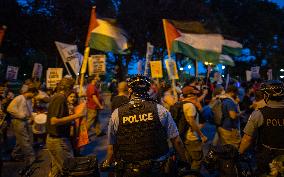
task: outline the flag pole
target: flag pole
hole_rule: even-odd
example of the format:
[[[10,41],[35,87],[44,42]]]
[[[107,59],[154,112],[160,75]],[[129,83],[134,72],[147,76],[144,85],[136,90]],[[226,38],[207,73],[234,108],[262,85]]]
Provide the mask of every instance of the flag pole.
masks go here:
[[[64,60],[64,55],[61,50],[62,50],[61,46],[59,45],[57,41],[55,41],[55,44],[62,59],[64,65],[68,73],[68,75],[71,75],[70,71],[67,66],[66,62],[64,61],[65,59]]]
[[[80,81],[79,94],[80,98],[83,94],[83,90],[84,78],[86,71],[88,59],[90,50],[90,47],[86,47],[84,53],[83,62],[81,67],[80,76]]]
[[[88,31],[85,44],[85,47],[83,60],[80,73],[80,81],[79,94],[80,98],[83,94],[83,90],[84,78],[86,72],[88,60],[89,55],[90,51],[89,42],[91,34],[91,30],[92,31],[94,27],[92,21],[95,21],[96,19],[95,11],[96,7],[97,6],[93,6],[91,12],[90,18]]]
[[[164,30],[164,31],[166,42],[168,57],[168,59],[171,59],[170,45],[168,40],[168,36],[166,28],[166,19],[162,19]],[[172,80],[172,87],[174,96],[177,102],[178,98],[176,90],[176,85],[175,80],[174,78],[170,79]]]
[[[68,73],[68,75],[72,76],[69,69],[68,68],[66,62],[63,61],[63,62]]]
[[[195,60],[195,76],[197,79],[198,75],[198,62],[199,61]]]

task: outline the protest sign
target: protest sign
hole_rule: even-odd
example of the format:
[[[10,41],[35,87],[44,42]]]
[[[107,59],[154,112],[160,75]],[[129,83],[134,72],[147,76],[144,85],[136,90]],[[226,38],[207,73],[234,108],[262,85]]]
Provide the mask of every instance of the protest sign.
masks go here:
[[[106,70],[106,56],[104,55],[91,55],[91,57],[89,57],[88,64],[88,68],[89,74],[90,76],[95,74],[102,75],[100,74],[105,74]]]
[[[267,73],[268,79],[268,80],[272,80],[273,76],[272,73],[273,75],[272,69],[268,69]]]
[[[248,70],[246,70],[246,81],[250,81],[252,79],[251,75],[252,77],[252,72]]]
[[[258,66],[254,66],[256,67],[251,67],[251,77],[254,78],[260,78],[260,73],[259,75],[260,67]]]
[[[152,78],[161,78],[163,77],[162,66],[162,62],[160,61],[150,61],[151,75]]]
[[[47,88],[54,88],[56,87],[58,82],[62,79],[63,72],[63,68],[48,68],[46,76],[46,84]]]
[[[144,75],[148,75],[148,67],[150,60],[151,60],[154,49],[154,46],[149,43],[151,42],[147,42],[147,48],[146,59],[145,66]]]
[[[33,78],[37,78],[40,79],[42,75],[42,71],[43,69],[42,64],[38,63],[34,63],[34,65],[32,75]]]
[[[7,68],[6,75],[6,79],[9,80],[17,80],[18,72],[19,68],[17,67],[12,66],[8,66]]]
[[[168,60],[165,60],[167,70],[169,78],[170,79],[179,79],[177,69],[176,63],[175,61],[171,59],[166,59]]]

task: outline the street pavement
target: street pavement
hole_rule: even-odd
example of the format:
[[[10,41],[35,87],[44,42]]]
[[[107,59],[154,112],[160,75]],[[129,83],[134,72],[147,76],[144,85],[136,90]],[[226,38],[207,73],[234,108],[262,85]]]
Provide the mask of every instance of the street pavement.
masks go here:
[[[107,137],[106,135],[101,137],[96,137],[94,132],[90,131],[90,144],[87,145],[82,149],[81,154],[85,156],[87,156],[96,155],[99,162],[100,163],[104,160],[106,156],[107,144]],[[35,171],[33,175],[30,177],[47,177],[50,167],[50,160],[47,149],[44,148],[37,151],[38,162],[34,166]],[[4,163],[2,171],[2,177],[18,177],[18,171],[24,167],[24,166],[23,162],[16,162],[4,161]],[[111,113],[109,108],[100,112],[99,117],[103,131],[106,132],[107,130],[108,121],[110,117]],[[204,134],[206,135],[212,140],[215,132],[214,128],[215,127],[208,124],[204,129]],[[107,177],[107,173],[101,173],[101,177]],[[205,172],[203,173],[206,177],[207,176]],[[12,138],[12,135],[10,135],[10,138]],[[9,145],[12,146],[14,145]]]

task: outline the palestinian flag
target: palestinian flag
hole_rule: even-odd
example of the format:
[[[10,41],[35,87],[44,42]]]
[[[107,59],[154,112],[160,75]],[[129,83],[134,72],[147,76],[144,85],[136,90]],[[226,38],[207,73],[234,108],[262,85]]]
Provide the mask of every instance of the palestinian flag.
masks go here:
[[[230,56],[221,54],[219,59],[219,63],[224,64],[222,65],[235,66],[235,64],[233,60]]]
[[[218,34],[211,34],[207,31],[204,28],[199,22],[181,22],[170,20],[163,19],[164,30],[167,46],[169,52],[181,53],[193,59],[202,61],[207,62],[215,63],[219,61],[220,54],[222,50],[223,39],[222,35]]]
[[[90,47],[91,48],[102,51],[107,52],[112,52],[118,54],[123,54],[128,48],[127,37],[126,33],[122,29],[118,27],[114,19],[97,19],[96,16],[95,12],[95,8],[93,8],[91,14],[90,22],[88,32],[87,40],[85,45]]]
[[[222,53],[226,55],[239,56],[241,55],[242,48],[243,48],[242,44],[239,43],[235,41],[229,40],[224,40],[223,43]]]

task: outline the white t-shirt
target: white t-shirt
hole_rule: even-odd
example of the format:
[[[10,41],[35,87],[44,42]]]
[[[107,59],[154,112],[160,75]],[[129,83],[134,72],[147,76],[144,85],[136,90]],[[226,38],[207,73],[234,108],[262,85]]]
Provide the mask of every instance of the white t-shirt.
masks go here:
[[[188,116],[189,117],[195,117],[195,120],[198,126],[199,122],[199,115],[197,111],[195,106],[191,103],[186,103],[184,104],[183,105],[183,111],[185,115],[186,120]],[[193,131],[191,127],[190,127],[186,134],[186,139],[192,141],[198,140],[199,139],[197,133],[194,131]]]

